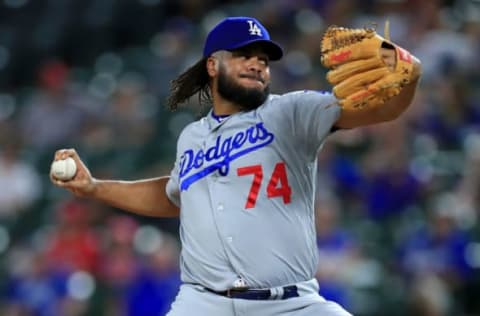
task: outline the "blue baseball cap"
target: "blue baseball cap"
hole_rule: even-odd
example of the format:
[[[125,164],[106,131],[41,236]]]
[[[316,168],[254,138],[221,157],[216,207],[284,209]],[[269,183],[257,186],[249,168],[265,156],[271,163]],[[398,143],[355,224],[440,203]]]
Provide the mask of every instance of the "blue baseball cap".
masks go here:
[[[223,20],[214,27],[209,33],[206,40],[203,52],[203,57],[208,57],[213,53],[220,50],[225,50],[229,51],[237,49],[253,43],[261,43],[270,59],[274,61],[282,58],[283,52],[282,48],[276,43],[270,40],[270,36],[267,30],[259,21],[254,18],[248,17],[228,17]]]

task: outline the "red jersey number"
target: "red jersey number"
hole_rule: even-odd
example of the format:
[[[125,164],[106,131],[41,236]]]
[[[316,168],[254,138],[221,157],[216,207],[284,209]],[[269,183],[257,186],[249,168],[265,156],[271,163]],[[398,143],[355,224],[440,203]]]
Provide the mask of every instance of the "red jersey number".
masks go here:
[[[282,197],[285,204],[291,203],[291,188],[289,185],[284,162],[280,162],[275,165],[274,171],[271,176],[266,189],[268,198]],[[261,165],[255,165],[239,168],[237,170],[237,176],[253,175],[253,179],[249,194],[248,195],[245,207],[247,209],[255,207],[263,178],[263,169]]]

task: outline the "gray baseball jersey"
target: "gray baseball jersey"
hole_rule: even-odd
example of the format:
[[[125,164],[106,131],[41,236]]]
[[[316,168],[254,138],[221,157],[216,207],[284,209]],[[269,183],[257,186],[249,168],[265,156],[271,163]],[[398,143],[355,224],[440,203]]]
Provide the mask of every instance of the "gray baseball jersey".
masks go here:
[[[197,284],[219,291],[240,285],[256,288],[275,287],[313,279],[317,264],[317,252],[314,219],[314,203],[318,152],[341,112],[332,94],[313,91],[297,91],[282,95],[271,95],[263,105],[253,111],[236,113],[223,119],[214,116],[212,111],[205,117],[187,126],[178,138],[176,162],[167,186],[167,193],[170,199],[181,208],[180,219],[180,237],[182,242],[181,261],[182,281]]]

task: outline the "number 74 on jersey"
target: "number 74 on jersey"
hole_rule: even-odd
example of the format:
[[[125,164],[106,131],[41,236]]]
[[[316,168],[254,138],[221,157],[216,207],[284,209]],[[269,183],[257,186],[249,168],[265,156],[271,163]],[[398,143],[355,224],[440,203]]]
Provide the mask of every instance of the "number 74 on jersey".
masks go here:
[[[284,162],[280,162],[275,165],[272,175],[271,175],[266,188],[267,197],[270,198],[281,197],[286,205],[291,202],[291,187],[289,186],[288,179]],[[246,209],[254,208],[260,191],[262,188],[262,184],[264,175],[262,166],[259,164],[237,168],[237,176],[244,176],[253,175],[252,183],[245,206]]]

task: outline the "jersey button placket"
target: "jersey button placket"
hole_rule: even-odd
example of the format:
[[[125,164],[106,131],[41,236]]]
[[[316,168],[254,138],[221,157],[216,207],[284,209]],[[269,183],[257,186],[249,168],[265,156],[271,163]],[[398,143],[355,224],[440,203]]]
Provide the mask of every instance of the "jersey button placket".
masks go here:
[[[233,241],[226,216],[226,205],[222,200],[224,191],[223,188],[224,184],[222,176],[217,169],[207,177],[208,188],[214,219],[217,224],[216,226],[219,236],[222,240],[222,242],[226,256],[232,261],[230,248],[232,247]],[[211,132],[206,142],[203,144],[205,153],[210,148],[216,144],[217,137],[219,137],[218,129]]]

